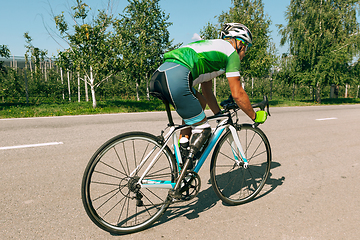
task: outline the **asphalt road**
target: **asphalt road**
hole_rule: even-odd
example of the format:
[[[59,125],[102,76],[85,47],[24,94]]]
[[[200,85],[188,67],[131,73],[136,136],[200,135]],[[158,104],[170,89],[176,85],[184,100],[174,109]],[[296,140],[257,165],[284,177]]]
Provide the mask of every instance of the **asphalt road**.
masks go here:
[[[166,123],[166,113],[145,113],[22,119],[0,119],[0,239],[358,239],[360,235],[360,173],[360,105],[276,108],[271,109],[272,115],[261,128],[267,135],[270,141],[273,155],[271,175],[261,195],[249,203],[238,206],[226,206],[216,196],[209,183],[209,158],[200,171],[202,186],[200,194],[190,202],[172,205],[158,223],[146,230],[131,235],[113,236],[95,226],[87,216],[82,205],[80,193],[82,175],[88,161],[97,148],[108,139],[118,134],[132,130],[147,131],[158,135]]]

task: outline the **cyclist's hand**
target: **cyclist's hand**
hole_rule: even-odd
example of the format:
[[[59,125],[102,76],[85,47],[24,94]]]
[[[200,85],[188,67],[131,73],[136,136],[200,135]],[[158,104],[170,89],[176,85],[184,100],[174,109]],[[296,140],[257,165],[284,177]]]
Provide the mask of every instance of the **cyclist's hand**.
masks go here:
[[[255,123],[259,123],[260,124],[264,123],[267,119],[268,113],[265,111],[260,110],[256,112],[256,118],[254,120]]]

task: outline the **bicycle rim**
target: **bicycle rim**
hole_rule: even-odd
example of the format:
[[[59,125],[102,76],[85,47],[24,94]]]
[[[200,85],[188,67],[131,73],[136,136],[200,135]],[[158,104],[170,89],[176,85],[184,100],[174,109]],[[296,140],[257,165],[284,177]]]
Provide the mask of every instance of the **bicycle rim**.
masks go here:
[[[237,127],[237,133],[244,151],[245,156],[248,161],[248,166],[245,168],[239,152],[235,146],[231,132],[228,130],[220,140],[215,149],[212,158],[210,172],[212,186],[215,192],[222,201],[232,205],[236,205],[245,203],[251,200],[257,195],[258,195],[264,186],[269,175],[271,162],[271,149],[268,141],[265,135],[260,129],[251,127],[253,126],[248,124],[244,124]]]
[[[168,189],[156,188],[141,188],[136,184],[162,145],[155,136],[146,133],[138,132],[133,132],[120,135],[110,140],[98,149],[91,159],[84,173],[82,185],[82,198],[84,207],[91,220],[102,229],[115,234],[129,233],[139,231],[148,227],[158,219],[170,204],[170,200],[168,197]],[[166,147],[150,170],[143,179],[149,180],[174,181],[176,177],[176,162],[168,147]],[[148,155],[150,156],[143,166],[134,171],[141,161]],[[130,176],[133,171],[134,175]]]

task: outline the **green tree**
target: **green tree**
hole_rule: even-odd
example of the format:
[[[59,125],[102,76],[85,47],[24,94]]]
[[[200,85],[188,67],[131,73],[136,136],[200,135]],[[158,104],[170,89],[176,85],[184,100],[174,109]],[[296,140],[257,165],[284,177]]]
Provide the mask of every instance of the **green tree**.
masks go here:
[[[2,57],[9,58],[10,56],[10,51],[7,46],[8,45],[0,45],[0,57]],[[0,61],[0,73],[2,74],[6,73],[6,69],[3,65],[4,62],[2,61]]]
[[[279,25],[279,31],[282,36],[281,44],[284,45],[288,41],[290,46],[290,54],[294,63],[294,69],[302,83],[310,84],[316,88],[316,101],[321,103],[321,90],[323,86],[330,83],[339,84],[347,83],[349,80],[349,66],[353,58],[359,52],[359,24],[356,18],[356,14],[359,7],[359,1],[353,0],[292,0],[285,14],[287,22],[287,26]]]
[[[94,18],[89,17],[89,13],[90,7],[81,0],[77,0],[75,6],[71,8],[71,16],[75,23],[71,28],[65,19],[64,12],[54,17],[56,27],[60,33],[61,38],[67,42],[69,48],[59,52],[59,65],[64,68],[75,72],[79,72],[81,76],[87,76],[81,79],[90,86],[93,104],[95,109],[97,105],[95,90],[106,80],[121,69],[121,65],[118,56],[120,53],[117,44],[116,35],[112,31],[114,27],[114,20],[112,15],[107,13],[111,10],[109,1],[108,10],[99,10],[97,14]]]
[[[202,39],[215,39],[219,38],[220,28],[220,27],[216,25],[209,22],[208,22],[206,26],[201,30],[200,31],[200,35]]]
[[[26,45],[25,46],[27,50],[25,54],[25,64],[29,63],[29,56],[31,61],[35,63],[35,73],[39,73],[40,69],[40,62],[43,61],[48,52],[46,51],[48,50],[42,50],[38,48],[33,46],[32,41],[32,39],[28,32],[25,32],[23,36],[24,36],[26,43]],[[31,64],[30,67],[31,69]]]
[[[242,61],[242,76],[257,77],[262,77],[268,75],[276,60],[275,53],[275,46],[271,41],[269,28],[271,23],[271,21],[267,14],[264,13],[264,6],[261,0],[232,0],[233,8],[232,6],[228,12],[223,12],[219,17],[220,28],[225,22],[237,22],[246,25],[252,33],[253,37],[253,46],[248,51],[245,57]]]
[[[128,0],[128,5],[124,10],[124,14],[122,14],[120,20],[118,20],[115,26],[117,34],[118,45],[121,50],[121,58],[123,66],[123,70],[130,80],[135,82],[136,88],[136,97],[139,102],[139,88],[142,83],[148,84],[150,75],[161,63],[163,55],[167,49],[171,48],[172,40],[169,40],[169,33],[167,29],[171,24],[171,23],[167,21],[170,16],[160,9],[159,0]]]
[[[200,36],[204,39],[214,39],[219,37],[219,34],[224,23],[229,22],[236,22],[244,24],[251,30],[253,37],[253,46],[248,51],[245,57],[242,61],[241,66],[242,66],[241,73],[245,79],[252,78],[252,88],[254,85],[254,77],[263,77],[268,75],[276,61],[275,51],[275,47],[271,40],[269,27],[271,22],[268,16],[264,12],[264,7],[261,0],[232,0],[233,5],[228,12],[224,12],[217,17],[219,23],[215,24],[209,22],[200,32]],[[215,88],[219,88],[220,97],[224,93],[229,92],[226,88],[227,84],[224,84],[224,81],[219,81],[220,85]]]
[[[0,62],[0,96],[2,97],[2,101],[4,101],[6,88],[5,85],[6,79],[2,77],[4,77],[7,73],[7,70],[3,64],[5,62],[1,61]],[[8,45],[0,45],[0,57],[10,58],[10,51],[7,46]]]
[[[360,97],[360,77],[359,79],[360,73],[360,66],[359,59],[353,64],[352,64],[350,73],[354,84],[357,85],[357,89],[356,92],[355,97],[358,98]]]
[[[281,96],[286,97],[290,95],[290,92],[286,90],[288,89],[285,87],[290,87],[291,85],[292,91],[292,100],[295,100],[295,87],[299,82],[298,75],[297,75],[295,70],[294,69],[294,65],[292,60],[292,56],[290,56],[287,54],[283,54],[279,60],[279,66],[281,70],[282,71],[280,71],[274,75],[274,79],[280,83],[281,83],[278,90],[279,91],[281,92]]]

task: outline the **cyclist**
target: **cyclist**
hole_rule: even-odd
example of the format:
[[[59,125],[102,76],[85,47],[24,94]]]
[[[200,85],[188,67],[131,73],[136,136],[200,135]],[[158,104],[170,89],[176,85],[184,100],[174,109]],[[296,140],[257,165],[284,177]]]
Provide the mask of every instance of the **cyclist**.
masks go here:
[[[233,98],[237,104],[250,118],[256,122],[261,123],[265,122],[268,114],[264,111],[259,111],[255,112],[252,107],[248,96],[242,87],[240,79],[240,62],[243,59],[248,48],[252,46],[252,35],[249,29],[245,25],[238,23],[226,23],[223,27],[220,34],[220,39],[197,41],[164,54],[164,62],[155,72],[152,77],[150,84],[150,90],[152,94],[167,101],[172,104],[177,112],[183,118],[183,123],[192,127],[180,132],[181,136],[190,137],[190,149],[189,158],[192,158],[201,147],[205,145],[211,133],[211,128],[203,110],[207,104],[214,114],[220,113],[220,109],[212,90],[212,79],[226,72],[226,74],[231,92]],[[197,84],[201,84],[202,95],[192,87]]]

